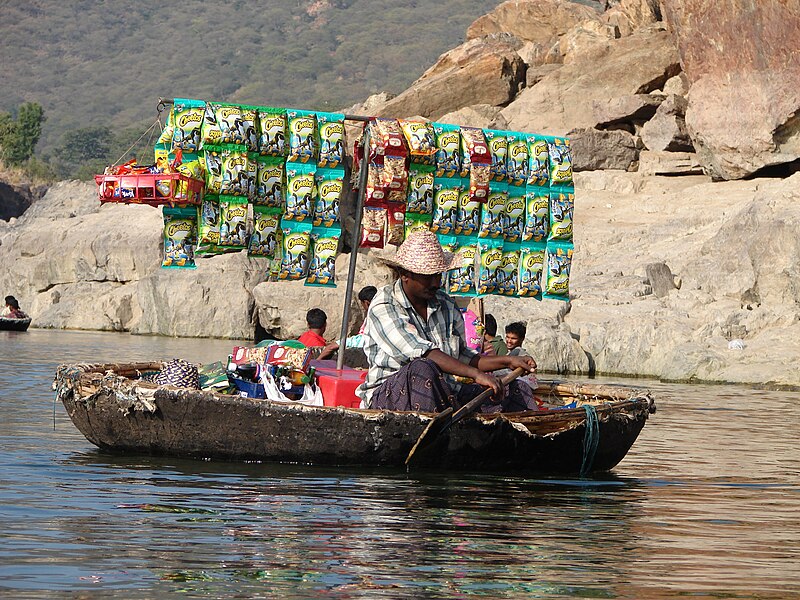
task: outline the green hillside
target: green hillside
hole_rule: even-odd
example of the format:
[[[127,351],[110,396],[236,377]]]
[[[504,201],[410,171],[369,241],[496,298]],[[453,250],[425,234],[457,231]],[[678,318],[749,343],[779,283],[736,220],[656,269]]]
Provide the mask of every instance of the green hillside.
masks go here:
[[[465,29],[473,20],[499,4],[498,0],[329,0],[257,1],[251,0],[160,2],[145,0],[74,1],[34,0],[27,2],[0,2],[0,111],[13,113],[24,102],[36,102],[44,108],[46,120],[36,154],[49,160],[70,131],[94,127],[115,132],[125,127],[142,132],[155,118],[157,97],[188,97],[330,110],[350,105],[378,91],[401,92],[444,52],[463,42]]]

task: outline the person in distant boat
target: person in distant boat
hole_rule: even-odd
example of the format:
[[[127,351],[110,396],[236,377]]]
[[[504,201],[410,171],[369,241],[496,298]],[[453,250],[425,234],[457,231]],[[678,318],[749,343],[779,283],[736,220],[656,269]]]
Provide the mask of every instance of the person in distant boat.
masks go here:
[[[462,407],[486,388],[492,389],[492,396],[481,408],[482,412],[536,410],[531,388],[523,382],[515,381],[508,386],[508,393],[492,371],[504,368],[522,368],[529,372],[535,371],[536,361],[530,356],[483,356],[467,346],[463,316],[453,300],[441,288],[441,274],[453,267],[454,256],[443,250],[435,233],[423,230],[410,234],[397,251],[395,260],[390,262],[398,276],[397,281],[378,290],[369,308],[365,332],[367,339],[365,349],[369,367],[365,382],[357,390],[363,408],[434,412]],[[464,379],[472,379],[475,383],[464,383]]]
[[[21,310],[17,299],[13,296],[10,295],[5,297],[5,309],[0,316],[5,318],[22,319],[28,318],[28,316],[25,312]]]
[[[524,354],[524,350],[522,348],[522,344],[525,339],[526,333],[526,323],[518,321],[508,324],[505,329],[505,341],[509,355],[519,355]]]
[[[324,337],[327,326],[327,315],[321,308],[312,308],[307,312],[306,319],[308,330],[298,337],[298,341],[308,347],[315,348],[321,347],[322,350],[317,358],[321,360],[327,358],[338,348],[338,344],[328,344]]]
[[[504,356],[508,354],[508,348],[504,340],[497,336],[497,321],[493,315],[487,313],[484,317],[484,336],[483,353],[489,355]]]

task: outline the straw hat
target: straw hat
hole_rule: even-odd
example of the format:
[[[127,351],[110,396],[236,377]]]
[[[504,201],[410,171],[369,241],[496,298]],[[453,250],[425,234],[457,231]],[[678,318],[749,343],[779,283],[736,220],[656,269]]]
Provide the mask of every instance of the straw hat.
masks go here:
[[[436,234],[428,230],[419,230],[410,234],[398,249],[394,258],[385,260],[388,264],[398,267],[415,274],[427,275],[440,274],[455,267],[455,254],[443,250]]]

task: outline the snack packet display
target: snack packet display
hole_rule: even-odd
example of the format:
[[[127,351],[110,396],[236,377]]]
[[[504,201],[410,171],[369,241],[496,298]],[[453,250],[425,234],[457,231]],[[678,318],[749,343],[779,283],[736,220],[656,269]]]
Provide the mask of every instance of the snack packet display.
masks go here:
[[[405,219],[405,235],[406,239],[413,232],[421,230],[430,230],[432,216],[413,213],[408,213],[407,211]]]
[[[205,105],[203,101],[176,98],[173,105],[174,125],[172,144],[172,150],[180,148],[185,152],[195,152],[199,149],[201,140],[201,128],[205,111]]]
[[[524,228],[522,235],[522,241],[533,241],[538,242],[546,240],[549,232],[549,188],[545,187],[531,186],[527,186],[525,196],[526,207]]]
[[[406,202],[408,182],[408,174],[407,159],[403,157],[391,156],[386,155],[383,160],[383,182],[387,202]]]
[[[460,176],[461,167],[460,162],[460,149],[461,141],[460,128],[454,125],[433,123],[434,131],[436,142],[435,165],[435,177],[453,177]]]
[[[548,241],[572,241],[573,235],[573,224],[574,194],[572,188],[551,188],[549,196],[550,226]]]
[[[280,268],[278,276],[279,280],[286,280],[293,281],[305,279],[308,273],[312,225],[310,221],[300,222],[282,219],[281,223],[282,233],[282,252]]]
[[[542,280],[541,282],[545,253],[545,243],[522,243],[520,251],[517,296],[535,298],[541,299],[542,287]]]
[[[386,155],[408,157],[408,149],[405,144],[404,135],[397,120],[393,119],[379,118],[371,120],[370,152],[382,156]]]
[[[410,213],[425,214],[431,215],[433,210],[434,184],[434,168],[430,166],[411,164],[409,171],[408,191],[407,200],[407,210]]]
[[[248,154],[243,146],[227,146],[222,153],[222,180],[220,190],[220,195],[227,195],[247,197],[254,196],[256,188],[257,165],[255,161],[251,161]]]
[[[286,138],[287,134],[287,122],[286,109],[281,108],[261,107],[257,109],[259,126],[258,127],[258,149],[260,154],[265,156],[284,157],[287,152]]]
[[[462,180],[462,187],[459,196],[459,203],[454,232],[458,235],[470,236],[477,233],[479,229],[481,220],[481,211],[483,204],[470,196],[468,186],[463,184],[466,180]]]
[[[361,229],[361,238],[360,247],[373,248],[385,248],[386,230],[388,218],[387,209],[385,206],[365,206],[363,210]]]
[[[478,236],[482,238],[498,238],[503,239],[503,230],[505,219],[505,211],[508,194],[508,183],[492,182],[490,188],[488,199],[482,208],[481,224]]]
[[[318,152],[318,143],[317,120],[314,112],[289,109],[287,113],[287,123],[289,138],[288,161],[299,163],[316,163]]]
[[[503,182],[507,180],[506,164],[508,152],[508,142],[505,131],[489,130],[484,130],[484,132],[491,158],[490,171],[491,180]]]
[[[388,219],[386,237],[386,243],[399,246],[403,242],[405,234],[405,215],[406,205],[392,203],[387,205],[387,215]]]
[[[339,211],[344,183],[345,171],[339,168],[319,168],[315,174],[315,182],[317,191],[313,217],[313,227],[330,227],[339,222]]]
[[[480,239],[478,243],[478,248],[480,255],[480,266],[477,290],[478,295],[484,295],[493,294],[497,292],[498,270],[502,266],[503,250],[503,239]]]
[[[521,241],[525,222],[525,213],[526,207],[525,188],[514,186],[509,186],[508,191],[508,196],[505,209],[503,233],[506,242],[512,243]]]
[[[163,233],[164,249],[162,268],[196,268],[194,257],[194,249],[197,239],[197,209],[193,207],[182,208],[165,206],[162,210],[164,225]]]
[[[223,159],[223,148],[214,146],[205,146],[203,155],[205,166],[205,190],[206,194],[219,195],[222,185]]]
[[[528,179],[528,165],[529,161],[528,148],[528,134],[513,132],[507,134],[508,145],[507,154],[506,171],[509,183],[513,186],[525,186]]]
[[[305,284],[311,286],[335,287],[335,263],[341,232],[341,228],[314,227],[311,233],[311,259]]]
[[[543,297],[565,301],[569,301],[569,278],[573,253],[573,244],[556,242],[547,244],[546,250],[542,285]]]
[[[219,227],[220,223],[220,217],[219,198],[215,196],[206,195],[198,209],[199,213],[198,218],[198,246],[196,250],[196,254],[213,253],[214,246],[219,244],[220,231]]]
[[[527,184],[530,186],[548,186],[550,178],[549,148],[546,137],[530,135],[528,138],[528,171]]]
[[[477,280],[479,269],[479,256],[477,244],[474,238],[469,237],[457,236],[457,243],[456,254],[459,258],[459,262],[457,267],[449,271],[447,275],[447,291],[452,295],[469,296],[473,296],[477,295]]]
[[[496,293],[500,295],[515,297],[518,293],[518,277],[520,254],[520,244],[516,243],[507,243],[503,246],[501,263],[496,272]]]
[[[220,195],[220,233],[219,246],[229,248],[244,249],[247,245],[247,218],[248,206],[247,199],[241,197]]]
[[[277,232],[280,227],[281,208],[262,206],[253,206],[253,232],[250,238],[248,246],[248,256],[257,257],[274,258],[276,253],[278,236]]]
[[[277,342],[267,347],[265,364],[307,372],[312,353],[301,343],[295,340],[287,340],[289,341]]]
[[[441,234],[449,234],[453,232],[456,224],[456,219],[458,208],[459,195],[461,190],[461,180],[458,178],[443,178],[434,180],[434,211],[430,228],[433,232]]]
[[[286,168],[285,207],[284,220],[293,220],[300,221],[307,220],[311,222],[316,204],[316,196],[317,192],[315,178],[316,166],[312,164],[292,163],[287,161]]]
[[[256,156],[256,163],[257,167],[256,192],[252,203],[256,206],[263,206],[283,209],[285,207],[284,194],[284,186],[285,164],[281,157],[265,156]]]
[[[569,140],[566,138],[554,138],[548,141],[548,149],[550,164],[550,186],[573,186],[572,158]]]
[[[205,107],[203,119],[201,125],[201,148],[205,149],[208,145],[217,146],[222,144],[222,133],[218,121],[217,113],[221,108],[220,103],[214,103],[208,102]]]
[[[434,156],[436,152],[436,140],[433,126],[430,122],[400,120],[399,124],[408,146],[411,161],[422,164],[434,164]]]
[[[319,154],[317,163],[318,167],[335,168],[343,164],[344,156],[344,141],[345,131],[343,114],[335,113],[320,112],[316,113],[319,132]]]

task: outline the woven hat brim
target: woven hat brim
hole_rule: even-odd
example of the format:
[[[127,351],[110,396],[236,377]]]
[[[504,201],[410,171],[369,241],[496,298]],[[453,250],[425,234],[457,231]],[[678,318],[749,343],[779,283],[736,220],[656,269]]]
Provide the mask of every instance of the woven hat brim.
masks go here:
[[[412,273],[423,275],[431,275],[443,273],[459,266],[460,259],[459,255],[447,251],[443,251],[441,263],[437,263],[433,264],[428,267],[412,266],[397,260],[396,257],[384,258],[383,262],[390,266],[403,269]]]

